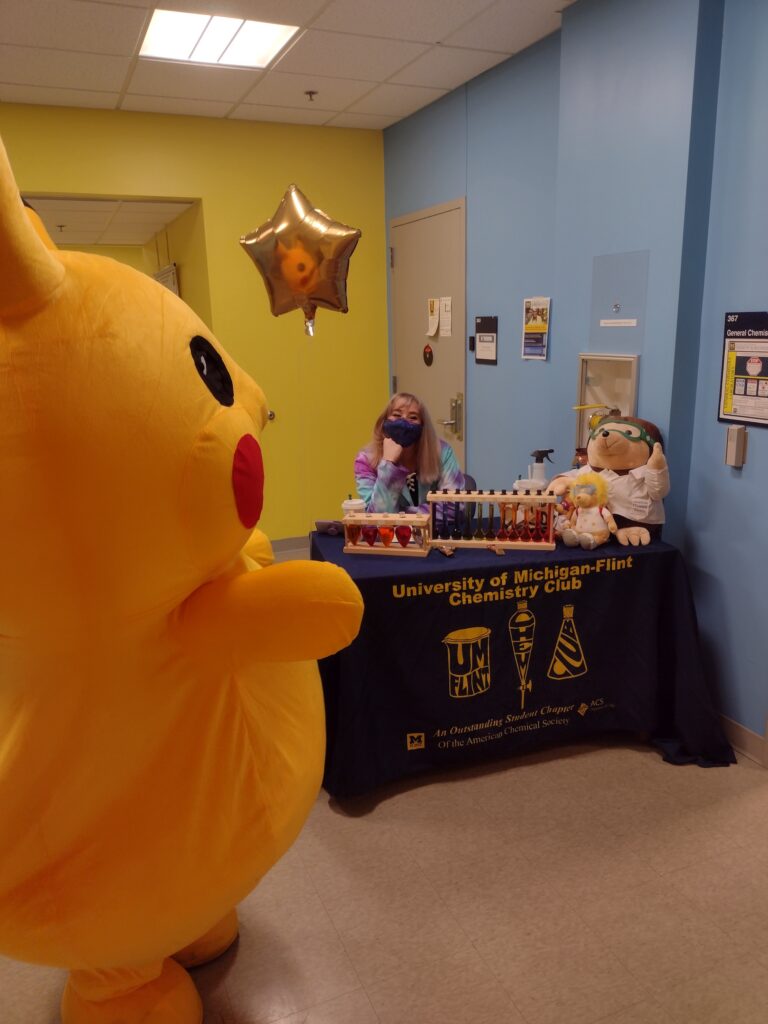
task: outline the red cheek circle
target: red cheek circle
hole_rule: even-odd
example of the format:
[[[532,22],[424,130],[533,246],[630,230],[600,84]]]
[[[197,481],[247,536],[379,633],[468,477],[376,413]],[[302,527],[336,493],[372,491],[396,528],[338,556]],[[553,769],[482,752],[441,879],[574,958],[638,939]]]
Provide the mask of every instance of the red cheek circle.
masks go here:
[[[255,526],[261,515],[263,505],[264,471],[261,449],[256,438],[247,433],[239,440],[234,454],[232,472],[232,482],[238,515],[242,525],[249,529]]]

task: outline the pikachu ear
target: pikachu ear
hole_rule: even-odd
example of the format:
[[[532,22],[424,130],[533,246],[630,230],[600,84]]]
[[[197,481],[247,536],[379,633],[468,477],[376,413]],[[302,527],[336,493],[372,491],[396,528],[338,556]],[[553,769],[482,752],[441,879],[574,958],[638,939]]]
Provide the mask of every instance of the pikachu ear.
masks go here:
[[[284,246],[282,242],[278,239],[276,242],[276,251],[279,259],[282,260],[285,258],[289,251],[289,249]]]
[[[4,147],[0,141],[0,318],[31,312],[46,303],[63,278],[63,268],[36,230],[23,206]]]

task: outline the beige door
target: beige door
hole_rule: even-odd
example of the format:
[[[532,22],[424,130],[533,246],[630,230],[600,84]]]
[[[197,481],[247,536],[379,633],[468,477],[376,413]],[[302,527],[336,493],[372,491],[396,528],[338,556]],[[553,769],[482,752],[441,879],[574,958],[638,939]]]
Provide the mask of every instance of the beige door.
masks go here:
[[[427,405],[439,436],[453,447],[460,465],[465,469],[465,203],[464,198],[394,219],[390,223],[391,267],[390,271],[393,353],[392,373],[395,390],[415,393]],[[434,336],[428,336],[428,300],[449,298],[451,305],[451,335],[442,337],[440,327]],[[427,365],[424,356],[427,344],[431,349],[431,365]]]

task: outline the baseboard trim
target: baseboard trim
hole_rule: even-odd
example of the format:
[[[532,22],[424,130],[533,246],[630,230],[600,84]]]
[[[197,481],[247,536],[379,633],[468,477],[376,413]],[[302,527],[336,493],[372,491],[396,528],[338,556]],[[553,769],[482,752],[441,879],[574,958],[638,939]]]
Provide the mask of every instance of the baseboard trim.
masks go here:
[[[762,766],[768,768],[768,735],[763,737],[749,729],[723,715],[722,720],[728,741],[736,750]]]
[[[272,547],[275,552],[281,552],[289,550],[304,549],[309,550],[309,540],[307,535],[303,535],[305,536],[284,538],[271,541]]]

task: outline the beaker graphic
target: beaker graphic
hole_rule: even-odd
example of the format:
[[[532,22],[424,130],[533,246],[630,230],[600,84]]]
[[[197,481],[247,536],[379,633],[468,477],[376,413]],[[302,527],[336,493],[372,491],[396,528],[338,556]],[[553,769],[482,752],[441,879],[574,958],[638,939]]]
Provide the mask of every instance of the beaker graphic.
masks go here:
[[[472,697],[487,691],[491,684],[490,659],[490,629],[485,627],[471,627],[450,632],[443,639],[448,654],[449,696],[456,698]]]
[[[555,680],[575,678],[584,674],[589,670],[583,653],[573,617],[574,605],[564,605],[563,610],[563,618],[548,673],[548,678]]]
[[[510,618],[508,625],[511,644],[520,684],[520,708],[524,709],[526,691],[531,692],[533,683],[528,679],[528,675],[533,646],[533,640],[535,628],[535,616],[528,606],[527,600],[518,600],[517,609]]]

